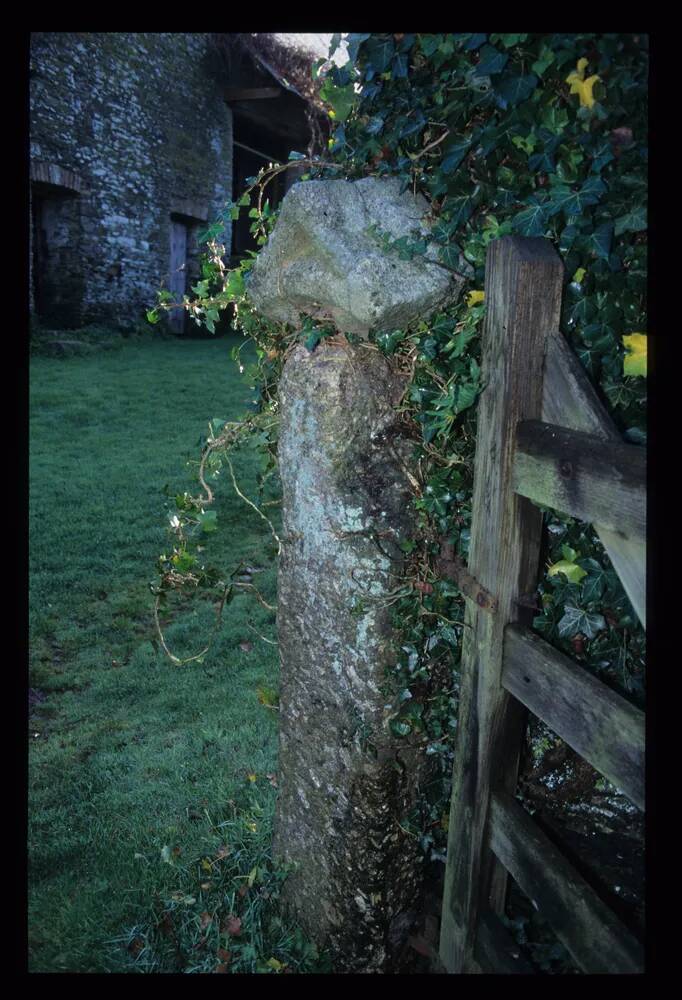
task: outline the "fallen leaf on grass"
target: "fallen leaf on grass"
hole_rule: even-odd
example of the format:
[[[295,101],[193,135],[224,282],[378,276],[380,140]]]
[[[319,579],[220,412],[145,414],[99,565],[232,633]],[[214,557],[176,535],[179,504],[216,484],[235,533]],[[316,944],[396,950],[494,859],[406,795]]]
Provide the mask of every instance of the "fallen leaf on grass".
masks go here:
[[[241,925],[242,923],[241,919],[230,913],[226,918],[221,927],[222,932],[230,936],[241,936]]]
[[[270,688],[262,686],[257,687],[257,694],[259,702],[266,707],[271,708],[276,708],[278,703],[278,697],[277,692]]]
[[[221,948],[217,949],[217,956],[221,961],[225,963],[229,963],[231,959],[231,951]]]
[[[214,917],[207,911],[202,911],[200,918],[200,926],[201,930],[205,930],[211,923]]]
[[[215,973],[227,973],[228,969],[228,968],[227,964],[220,964],[215,967],[214,972]]]
[[[200,888],[205,891],[209,891],[212,887],[212,883],[210,882],[205,882],[200,884]]]
[[[215,860],[219,860],[224,858],[230,853],[230,849],[228,845],[223,844],[218,850],[215,856]]]
[[[276,788],[278,786],[277,777],[275,773],[267,774],[266,773],[266,777],[271,785]]]
[[[132,957],[137,957],[142,950],[144,949],[145,945],[144,940],[140,937],[136,937],[128,944],[128,951],[134,956]]]
[[[252,651],[253,647],[253,643],[247,640],[240,643],[239,647],[243,652],[248,653]]]
[[[279,972],[286,968],[286,964],[279,961],[276,958],[272,957],[266,962],[266,965],[273,969],[275,972]]]

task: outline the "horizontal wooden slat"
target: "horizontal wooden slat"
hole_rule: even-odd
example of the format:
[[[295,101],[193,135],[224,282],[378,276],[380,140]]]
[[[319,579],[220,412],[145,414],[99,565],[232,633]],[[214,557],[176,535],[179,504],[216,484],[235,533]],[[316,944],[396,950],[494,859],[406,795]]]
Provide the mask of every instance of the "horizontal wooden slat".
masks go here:
[[[572,348],[560,331],[555,331],[548,341],[543,388],[542,421],[593,434],[606,440],[621,442],[622,437],[610,416],[602,404]],[[620,534],[595,523],[594,528],[604,547],[642,624],[646,626],[646,540],[625,538]]]
[[[552,928],[582,970],[587,973],[638,973],[643,971],[643,948],[542,831],[516,800],[503,795],[492,798],[490,812],[491,847],[496,855]]]
[[[489,909],[481,914],[474,953],[477,964],[483,973],[506,974],[536,974],[534,968],[522,953],[520,947],[497,915]]]
[[[644,787],[645,715],[576,663],[556,650],[537,635],[517,625],[511,625],[506,628],[502,680],[503,687],[511,693],[638,806],[643,811],[645,803]]]
[[[644,538],[646,523],[646,451],[637,446],[603,440],[598,436],[532,420],[518,423],[513,478],[513,485],[516,492],[538,504],[569,514],[592,524],[598,524],[629,538]]]

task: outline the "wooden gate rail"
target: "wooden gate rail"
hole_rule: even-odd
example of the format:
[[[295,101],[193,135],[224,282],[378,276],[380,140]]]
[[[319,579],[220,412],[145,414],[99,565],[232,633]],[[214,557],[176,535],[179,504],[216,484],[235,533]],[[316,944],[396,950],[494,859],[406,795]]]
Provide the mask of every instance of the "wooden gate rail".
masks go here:
[[[517,625],[509,625],[505,631],[504,658],[501,681],[503,686],[623,793],[640,809],[644,810],[644,713],[631,704],[579,665],[555,649],[537,635]]]
[[[605,441],[597,436],[537,421],[528,421],[518,424],[513,475],[513,486],[516,492],[539,504],[605,527],[614,532],[622,531],[629,537],[642,541],[645,536],[646,456],[644,449],[638,446]]]
[[[487,311],[483,335],[482,370],[486,385],[479,403],[471,538],[467,568],[460,566],[445,545],[440,572],[462,579],[466,607],[459,714],[441,927],[440,958],[448,972],[531,972],[502,921],[509,873],[543,914],[580,968],[587,972],[637,972],[642,970],[641,946],[514,798],[527,709],[534,713],[642,809],[644,805],[644,715],[592,675],[531,632],[528,596],[536,590],[542,517],[536,503],[593,523],[640,619],[644,621],[645,565],[645,451],[623,443],[577,360],[558,331],[564,268],[548,240],[504,237],[489,246],[485,288]]]
[[[545,365],[542,407],[542,421],[592,434],[604,440],[622,445],[622,439],[612,419],[601,403],[594,388],[587,378],[578,359],[564,337],[557,331],[548,341]],[[593,527],[600,539],[642,624],[646,627],[646,544],[644,539],[627,537],[621,527],[616,533],[597,523]]]

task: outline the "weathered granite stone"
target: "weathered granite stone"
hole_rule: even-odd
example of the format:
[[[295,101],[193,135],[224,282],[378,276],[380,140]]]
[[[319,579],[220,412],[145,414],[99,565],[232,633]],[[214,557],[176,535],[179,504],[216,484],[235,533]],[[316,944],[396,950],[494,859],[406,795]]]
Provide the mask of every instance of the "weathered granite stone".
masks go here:
[[[402,261],[397,253],[384,250],[374,227],[393,238],[428,235],[424,220],[429,207],[425,199],[408,191],[401,193],[399,179],[367,177],[357,181],[333,180],[310,181],[294,185],[284,199],[273,233],[254,264],[249,281],[249,294],[256,307],[268,318],[297,325],[300,312],[331,318],[340,331],[366,335],[371,330],[397,329],[456,299],[463,280],[438,262],[436,249],[432,245],[425,255]]]
[[[398,747],[387,726],[392,692],[385,671],[397,662],[386,595],[399,586],[402,553],[396,541],[412,529],[409,475],[413,444],[405,434],[396,406],[405,390],[405,381],[375,348],[338,338],[323,341],[313,354],[299,345],[287,359],[280,385],[281,422],[279,460],[283,490],[283,550],[280,562],[278,624],[282,665],[279,795],[274,846],[276,856],[298,866],[285,885],[286,897],[312,937],[330,948],[336,971],[391,971],[420,901],[422,860],[415,841],[398,827],[414,801],[425,763],[423,752]]]

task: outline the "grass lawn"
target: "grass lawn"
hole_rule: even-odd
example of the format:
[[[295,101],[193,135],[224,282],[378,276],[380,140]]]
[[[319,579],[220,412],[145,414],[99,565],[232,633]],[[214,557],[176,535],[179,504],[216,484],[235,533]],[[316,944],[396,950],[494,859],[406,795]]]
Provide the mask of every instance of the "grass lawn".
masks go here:
[[[34,358],[31,367],[30,483],[30,663],[29,942],[31,971],[278,971],[307,967],[315,952],[276,913],[277,888],[283,874],[274,871],[267,855],[275,793],[277,713],[258,702],[258,686],[277,687],[277,650],[255,634],[275,639],[274,615],[244,593],[225,609],[222,627],[205,662],[176,668],[154,645],[151,583],[159,553],[170,548],[166,484],[175,492],[195,489],[186,462],[198,454],[198,442],[211,417],[236,418],[249,400],[249,387],[228,354],[234,340],[150,340],[127,341],[121,349],[62,359]],[[266,600],[273,604],[277,586],[268,528],[221,478],[216,506],[220,530],[206,541],[213,563],[230,568],[242,559],[263,570],[255,579]],[[182,606],[165,633],[178,656],[198,651],[214,620],[214,607],[200,601]],[[253,497],[260,456],[246,448],[233,462],[242,491]]]

